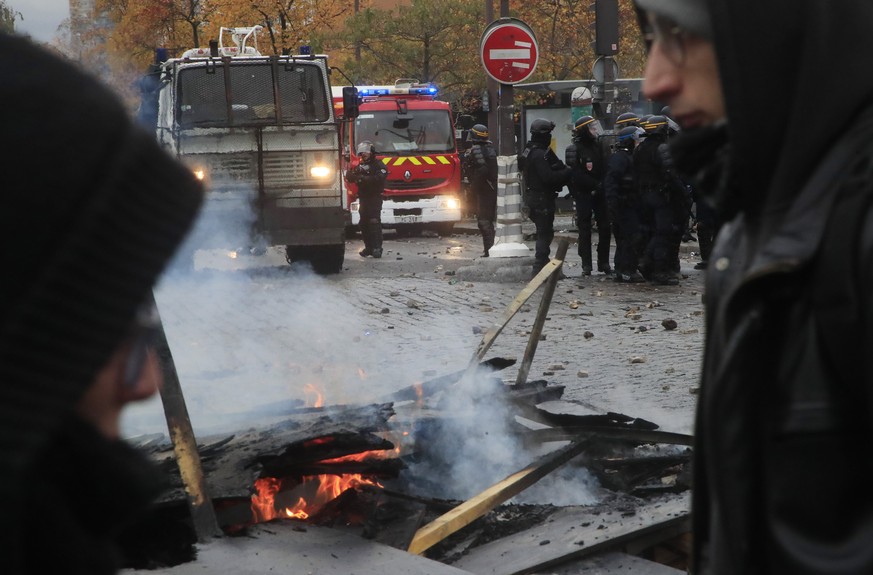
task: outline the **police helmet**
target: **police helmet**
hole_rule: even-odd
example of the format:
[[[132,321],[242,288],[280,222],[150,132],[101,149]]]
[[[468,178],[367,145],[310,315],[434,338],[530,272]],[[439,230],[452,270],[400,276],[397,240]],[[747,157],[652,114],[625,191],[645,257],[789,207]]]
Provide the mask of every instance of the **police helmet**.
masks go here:
[[[476,124],[471,128],[471,132],[473,140],[487,140],[489,136],[488,127],[482,124]]]
[[[636,142],[639,138],[639,128],[635,126],[628,126],[621,129],[617,134],[615,147],[627,150],[632,150]]]
[[[603,134],[603,130],[600,122],[590,115],[585,115],[576,120],[573,131],[575,137],[590,137],[591,139],[595,139]]]
[[[681,128],[680,128],[679,124],[672,119],[671,106],[667,105],[662,107],[660,114],[665,117],[668,125],[668,129],[667,131],[669,135],[673,135],[679,132]]]
[[[630,126],[639,126],[639,117],[635,113],[631,112],[625,112],[618,116],[615,122],[615,127],[617,131],[625,127]]]
[[[539,118],[532,122],[530,129],[531,134],[550,134],[555,126],[554,122],[545,119]]]
[[[357,145],[356,151],[358,155],[365,154],[363,153],[371,154],[375,153],[375,149],[373,143],[369,141],[362,141]]]
[[[666,135],[668,132],[669,125],[666,116],[660,115],[652,115],[643,126],[647,134]]]

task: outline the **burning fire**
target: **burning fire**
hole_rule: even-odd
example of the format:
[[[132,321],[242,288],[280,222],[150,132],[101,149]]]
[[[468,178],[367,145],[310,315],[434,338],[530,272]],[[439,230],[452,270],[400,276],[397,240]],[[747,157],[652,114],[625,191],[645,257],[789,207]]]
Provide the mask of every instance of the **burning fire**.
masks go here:
[[[295,518],[304,520],[309,518],[346,491],[364,485],[382,488],[381,484],[358,473],[333,474],[328,473],[297,478],[279,478],[269,477],[256,480],[254,486],[255,493],[251,496],[251,509],[254,522],[263,522],[278,518]],[[358,462],[375,459],[386,459],[400,454],[398,447],[393,450],[373,450],[319,461],[323,464],[339,464],[347,462]],[[304,386],[307,407],[324,407],[324,396],[317,385],[309,383]],[[308,444],[325,444],[334,440],[330,437],[319,437],[309,441]],[[366,378],[366,372],[359,368],[358,373],[362,380]],[[297,503],[291,503],[295,498]]]
[[[324,399],[323,395],[316,385],[309,383],[304,386],[304,392],[307,398],[306,403],[308,407],[324,407]]]
[[[305,520],[319,511],[322,507],[348,490],[363,485],[382,487],[378,482],[366,478],[359,474],[346,474],[342,475],[323,474],[311,476],[303,476],[302,482],[272,478],[257,479],[254,486],[256,492],[251,499],[251,507],[255,523],[285,517]],[[388,455],[382,451],[370,451],[322,461],[322,463],[336,463],[352,461],[361,461],[373,458],[384,458]],[[278,496],[284,491],[303,492],[305,496],[299,496],[295,504],[286,507],[277,502]]]

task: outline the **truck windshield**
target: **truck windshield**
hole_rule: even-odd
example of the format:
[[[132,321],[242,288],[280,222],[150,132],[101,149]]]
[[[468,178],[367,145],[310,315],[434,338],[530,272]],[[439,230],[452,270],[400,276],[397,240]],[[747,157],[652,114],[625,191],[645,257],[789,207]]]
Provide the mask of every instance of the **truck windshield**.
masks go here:
[[[292,124],[311,122],[324,122],[330,119],[330,100],[320,67],[303,63],[287,63],[282,61],[274,68],[269,61],[231,62],[228,66],[220,63],[213,67],[199,66],[182,70],[179,75],[178,114],[181,127],[223,127],[230,126]],[[229,83],[225,83],[225,77],[229,72]]]
[[[396,111],[361,111],[355,122],[355,144],[365,141],[373,142],[377,153],[386,154],[401,154],[413,152],[421,153],[428,152],[451,152],[455,151],[454,133],[449,112],[445,110],[410,110],[406,117],[411,119],[399,119]]]

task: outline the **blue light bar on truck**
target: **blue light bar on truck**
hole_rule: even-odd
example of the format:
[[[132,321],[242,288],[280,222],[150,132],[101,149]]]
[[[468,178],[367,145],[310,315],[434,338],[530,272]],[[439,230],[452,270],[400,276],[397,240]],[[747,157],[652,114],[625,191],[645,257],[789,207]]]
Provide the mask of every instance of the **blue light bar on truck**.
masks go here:
[[[385,95],[389,95],[389,88],[362,88],[358,87],[358,95],[363,97],[368,96]]]
[[[432,96],[437,94],[438,88],[432,84],[413,84],[402,86],[373,86],[357,87],[359,97],[389,96],[400,95],[417,95]]]

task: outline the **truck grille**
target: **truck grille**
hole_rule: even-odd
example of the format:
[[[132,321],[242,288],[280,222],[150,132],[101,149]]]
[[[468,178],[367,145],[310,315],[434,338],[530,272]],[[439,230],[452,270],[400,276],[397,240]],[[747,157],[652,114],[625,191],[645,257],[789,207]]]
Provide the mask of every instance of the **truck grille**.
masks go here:
[[[202,165],[207,167],[213,185],[217,189],[244,183],[257,187],[259,183],[257,157],[255,153],[243,153],[241,154],[195,154],[188,157],[193,165]],[[303,153],[292,151],[270,152],[262,154],[263,185],[266,192],[288,190],[295,187],[305,187],[312,182],[306,171],[306,161]]]
[[[250,155],[217,155],[213,156],[209,156],[207,161],[212,167],[211,171],[214,177],[218,180],[242,181],[251,182],[256,176],[256,167],[254,163],[254,158]]]
[[[304,183],[307,178],[305,163],[302,153],[297,152],[271,152],[263,154],[263,174],[264,186],[267,191],[276,188],[286,188],[293,184]]]
[[[408,190],[429,188],[444,184],[447,180],[444,178],[425,178],[421,179],[414,179],[409,181],[401,180],[386,180],[386,188],[393,190]]]

